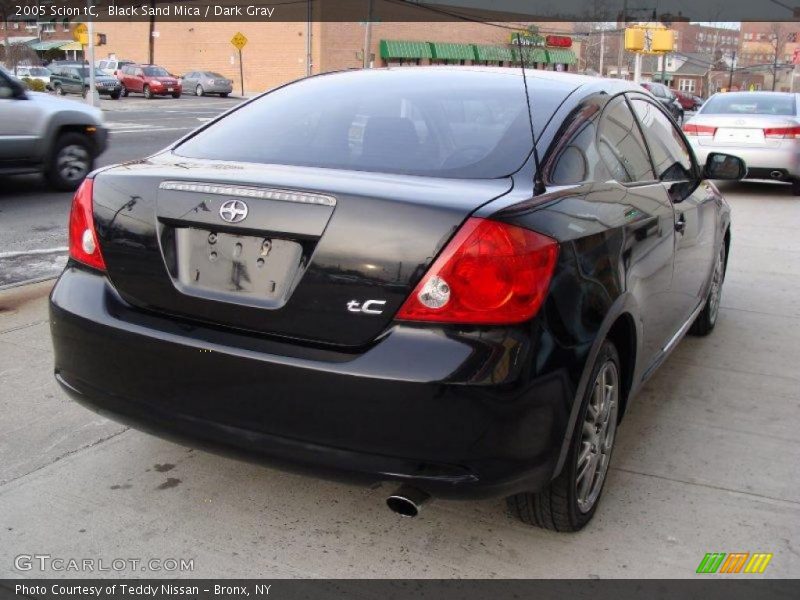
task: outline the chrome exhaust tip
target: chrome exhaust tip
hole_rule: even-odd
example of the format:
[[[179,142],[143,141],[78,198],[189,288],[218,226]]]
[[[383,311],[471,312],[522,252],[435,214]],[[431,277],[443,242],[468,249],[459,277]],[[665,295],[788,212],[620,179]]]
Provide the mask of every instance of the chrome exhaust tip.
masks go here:
[[[770,174],[770,176],[774,179],[779,179],[783,178],[783,174],[782,172],[777,170],[773,170]]]
[[[402,517],[411,518],[416,517],[421,509],[423,504],[430,499],[430,495],[423,491],[413,487],[404,484],[398,488],[395,492],[387,498],[386,502],[389,509]]]

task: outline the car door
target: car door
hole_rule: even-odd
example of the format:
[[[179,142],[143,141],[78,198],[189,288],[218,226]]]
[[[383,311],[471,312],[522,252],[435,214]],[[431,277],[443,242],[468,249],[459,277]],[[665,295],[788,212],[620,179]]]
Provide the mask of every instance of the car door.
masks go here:
[[[33,157],[40,137],[43,117],[42,112],[35,101],[14,96],[16,87],[13,82],[4,72],[0,70],[0,113],[3,117],[0,121],[0,163],[14,163],[23,162]]]
[[[75,94],[82,94],[83,90],[83,80],[78,69],[78,68],[70,67],[67,72],[68,74],[67,92]]]
[[[184,89],[189,91],[193,93],[195,88],[197,84],[197,72],[188,72],[183,78],[183,85]]]
[[[548,182],[555,185],[581,185],[584,190],[580,196],[562,202],[558,210],[568,218],[570,231],[585,233],[601,231],[605,233],[598,239],[585,239],[584,245],[601,247],[613,239],[622,239],[613,256],[604,255],[621,268],[625,279],[622,283],[626,292],[634,297],[641,326],[641,363],[645,368],[652,364],[673,332],[671,321],[665,317],[665,307],[668,303],[673,269],[674,243],[673,210],[664,188],[655,176],[643,137],[625,97],[621,95],[609,100],[607,95],[598,95],[583,102],[572,114],[572,118],[566,122],[546,168]]]
[[[703,299],[715,257],[717,223],[716,196],[709,184],[701,184],[700,170],[682,132],[665,113],[663,109],[644,96],[636,94],[631,101],[645,135],[657,174],[669,197],[675,211],[675,258],[671,293],[672,303],[670,310],[675,314],[676,330],[684,323]]]

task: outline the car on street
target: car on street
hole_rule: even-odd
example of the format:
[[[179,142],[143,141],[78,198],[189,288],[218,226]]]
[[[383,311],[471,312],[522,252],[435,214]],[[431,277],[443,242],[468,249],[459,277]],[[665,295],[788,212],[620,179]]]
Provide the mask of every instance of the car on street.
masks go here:
[[[134,61],[108,58],[109,59],[103,59],[96,61],[96,67],[101,71],[107,75],[116,76],[119,69],[128,64],[134,64]]]
[[[28,79],[37,80],[43,83],[46,89],[50,89],[50,78],[51,72],[48,68],[39,66],[18,66],[16,70],[15,76],[21,80]]]
[[[190,71],[185,74],[182,79],[182,85],[188,91],[193,93],[197,96],[202,96],[210,94],[218,94],[223,98],[228,96],[232,91],[233,81],[218,73],[209,71]]]
[[[50,88],[58,95],[76,94],[85,97],[90,89],[90,71],[88,65],[72,64],[57,65],[52,68],[50,79]],[[116,78],[108,75],[95,68],[95,88],[101,96],[105,95],[115,100],[120,98],[122,91],[122,86]]]
[[[778,181],[791,183],[794,196],[800,195],[800,114],[798,110],[799,94],[767,91],[718,93],[709,98],[697,114],[688,120],[683,127],[684,131],[691,143],[699,161],[704,162],[710,153],[719,152],[731,153],[743,159],[748,167],[748,178]]]
[[[169,74],[167,70],[160,66],[152,65],[126,64],[118,71],[117,76],[122,86],[122,95],[127,96],[131,93],[142,93],[146,98],[151,99],[156,96],[163,96],[170,95],[174,98],[180,98],[182,91],[181,82],[175,77]]]
[[[644,82],[640,85],[650,92],[666,109],[678,123],[682,122],[684,115],[684,108],[672,90],[664,84],[653,82]]]
[[[52,187],[61,190],[75,190],[94,166],[94,161],[106,148],[108,132],[103,123],[102,112],[83,103],[56,98],[49,94],[26,91],[22,83],[0,68],[0,166],[0,175],[11,175],[41,172]]]
[[[75,194],[70,219],[70,259],[50,297],[56,380],[73,399],[105,415],[186,443],[323,476],[397,484],[386,504],[401,516],[415,516],[427,498],[507,497],[510,510],[525,522],[558,531],[578,531],[591,520],[603,490],[619,425],[635,395],[686,334],[709,335],[717,321],[731,235],[730,207],[710,179],[739,179],[747,168],[738,157],[712,154],[702,170],[682,132],[660,102],[633,82],[542,71],[505,69],[446,66],[348,71],[298,80],[250,100],[147,159],[97,170]]]

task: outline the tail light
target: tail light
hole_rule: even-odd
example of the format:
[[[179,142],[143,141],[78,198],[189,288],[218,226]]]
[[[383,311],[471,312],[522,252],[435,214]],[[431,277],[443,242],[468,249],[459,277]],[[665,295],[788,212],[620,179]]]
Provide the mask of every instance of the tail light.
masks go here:
[[[518,227],[486,219],[470,218],[449,243],[400,309],[396,317],[398,320],[471,324],[511,324],[526,321],[537,313],[546,295],[558,255],[558,243],[549,237]]]
[[[93,179],[85,179],[74,195],[71,208],[69,226],[69,254],[71,258],[88,266],[104,271],[107,269],[99,246],[93,218]]]
[[[765,138],[776,139],[796,139],[800,138],[800,126],[787,126],[789,127],[765,128],[764,133]]]
[[[711,126],[693,124],[689,123],[684,125],[683,128],[685,135],[690,136],[708,136],[713,137],[716,132],[716,128]]]

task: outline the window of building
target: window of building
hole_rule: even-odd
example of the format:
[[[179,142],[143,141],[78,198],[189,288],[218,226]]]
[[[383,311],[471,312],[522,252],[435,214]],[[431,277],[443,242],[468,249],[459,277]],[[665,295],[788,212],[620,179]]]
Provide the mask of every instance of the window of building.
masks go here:
[[[682,92],[690,93],[694,94],[696,87],[696,81],[693,79],[679,79],[679,85],[678,89]]]

